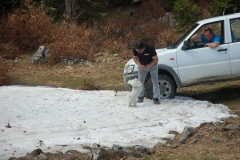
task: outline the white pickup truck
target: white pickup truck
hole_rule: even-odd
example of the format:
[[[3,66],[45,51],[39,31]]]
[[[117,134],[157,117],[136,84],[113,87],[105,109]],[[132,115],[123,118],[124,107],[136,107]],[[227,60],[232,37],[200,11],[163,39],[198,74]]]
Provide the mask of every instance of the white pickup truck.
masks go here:
[[[205,82],[223,80],[236,79],[240,79],[240,13],[236,13],[234,14],[210,18],[199,21],[176,42],[166,48],[156,49],[157,54],[159,59],[158,63],[159,75],[160,93],[163,98],[174,98],[176,93],[176,89],[182,87]],[[222,38],[222,42],[218,47],[213,49],[208,47],[204,47],[204,44],[199,44],[191,40],[192,36],[201,32],[206,27],[211,27],[214,33]],[[123,79],[128,90],[131,90],[131,86],[127,84],[128,79],[138,78],[138,68],[132,59],[125,64]],[[146,97],[152,99],[152,84],[150,74],[145,81]]]

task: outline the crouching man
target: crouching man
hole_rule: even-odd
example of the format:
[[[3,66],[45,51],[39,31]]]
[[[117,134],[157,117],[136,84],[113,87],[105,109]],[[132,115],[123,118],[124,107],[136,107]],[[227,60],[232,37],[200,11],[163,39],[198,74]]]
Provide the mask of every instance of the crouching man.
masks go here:
[[[144,84],[147,75],[149,71],[150,73],[153,85],[153,96],[154,104],[160,104],[159,99],[160,101],[160,92],[158,80],[158,67],[157,62],[158,64],[158,59],[157,54],[153,45],[147,44],[145,42],[139,41],[141,42],[137,42],[132,50],[133,54],[133,58],[134,62],[138,65],[138,79]],[[137,102],[143,102],[144,99],[145,89],[143,84],[143,88],[142,91],[139,96]]]

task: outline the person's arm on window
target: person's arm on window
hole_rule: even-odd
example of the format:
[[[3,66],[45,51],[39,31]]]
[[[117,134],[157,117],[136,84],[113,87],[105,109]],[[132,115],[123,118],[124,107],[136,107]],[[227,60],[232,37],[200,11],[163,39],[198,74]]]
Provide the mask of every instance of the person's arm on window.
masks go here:
[[[200,39],[201,34],[196,34],[192,36],[191,39],[193,41],[197,42],[201,42],[201,37]]]
[[[212,43],[207,43],[206,42],[205,47],[215,48],[218,47],[221,43],[221,38],[219,36],[215,36]]]
[[[198,33],[194,35],[190,38],[192,41],[198,42],[202,42],[201,36],[203,35],[203,31],[200,33]]]
[[[220,43],[218,42],[214,42],[210,43],[206,43],[205,46],[206,47],[214,48],[218,47]]]

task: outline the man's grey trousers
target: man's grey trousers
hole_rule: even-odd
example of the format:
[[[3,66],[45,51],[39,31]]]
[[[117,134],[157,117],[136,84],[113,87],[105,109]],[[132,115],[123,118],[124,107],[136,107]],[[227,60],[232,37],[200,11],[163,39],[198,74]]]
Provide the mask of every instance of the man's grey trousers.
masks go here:
[[[144,69],[145,70],[140,70],[139,68],[138,73],[138,78],[143,84],[143,89],[139,96],[140,97],[144,97],[145,89],[144,84],[146,77],[149,71],[151,76],[153,87],[153,98],[158,98],[160,101],[160,91],[158,79],[158,68],[157,64],[153,65],[152,67]]]

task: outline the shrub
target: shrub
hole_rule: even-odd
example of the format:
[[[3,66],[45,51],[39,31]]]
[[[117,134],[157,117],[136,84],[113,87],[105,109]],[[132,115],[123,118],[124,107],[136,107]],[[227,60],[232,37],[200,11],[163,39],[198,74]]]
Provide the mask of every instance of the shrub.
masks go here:
[[[199,7],[192,1],[188,0],[176,0],[174,6],[174,12],[179,26],[182,27],[186,26],[187,25],[195,23],[198,20],[200,11]]]
[[[7,22],[3,23],[2,24],[1,33],[3,41],[6,41],[11,43],[23,50],[30,49],[35,49],[39,46],[43,44],[49,43],[52,39],[50,35],[52,26],[52,19],[45,14],[44,8],[40,7],[36,8],[31,4],[29,0],[25,0],[24,7],[15,10],[14,13],[9,16]]]
[[[80,25],[73,23],[69,24],[64,21],[55,23],[52,19],[45,14],[45,10],[43,6],[36,7],[28,0],[27,0],[22,8],[15,10],[13,14],[8,17],[8,19],[1,21],[1,28],[0,32],[3,48],[0,52],[6,54],[11,53],[23,53],[23,51],[32,49],[36,50],[40,45],[43,45],[50,49],[49,63],[54,64],[61,63],[63,59],[82,59],[94,61],[95,54],[100,52],[117,53],[123,59],[132,57],[131,49],[135,41],[142,40],[154,44],[157,48],[166,46],[175,41],[176,36],[172,30],[167,26],[163,24],[158,19],[159,16],[164,14],[164,10],[161,6],[161,1],[150,0],[144,1],[142,4],[133,16],[117,16],[114,11],[110,12],[105,18],[106,19],[100,21],[94,20],[83,23]],[[145,9],[145,13],[141,11]]]
[[[165,9],[164,9],[162,4],[164,3],[166,3],[160,0],[144,0],[144,1],[140,7],[139,6],[138,12],[142,17],[146,17],[147,19],[151,18],[149,19],[157,19],[166,12]]]
[[[230,4],[232,3],[225,3],[228,1],[224,0],[214,0],[210,3],[209,10],[211,12],[212,16],[218,16],[222,15],[225,7],[227,8],[225,9],[227,9],[232,6],[235,6]]]
[[[96,52],[96,46],[95,44],[97,37],[95,37],[95,31],[88,27],[84,25],[80,26],[73,24],[70,25],[65,23],[59,23],[54,29],[52,34],[53,42],[48,45],[48,48],[52,49],[50,50],[51,55],[49,61],[52,64],[60,63],[62,59],[77,59],[94,60],[94,55]]]
[[[15,59],[13,58],[17,57],[22,54],[22,52],[15,44],[11,43],[3,43],[1,44],[0,45],[0,56],[5,59]]]
[[[101,90],[101,87],[99,86],[97,86],[93,83],[86,80],[83,81],[83,86],[80,88],[78,89],[83,90]]]
[[[111,53],[118,53],[121,58],[127,58],[132,57],[131,49],[136,41],[142,40],[153,44],[157,47],[166,47],[170,43],[175,41],[177,36],[169,27],[164,24],[159,20],[160,16],[164,15],[165,12],[161,4],[163,2],[152,0],[146,0],[148,1],[143,1],[143,3],[136,11],[133,16],[128,17],[119,15],[113,13],[104,20],[98,28],[99,32],[101,33],[100,36],[105,43],[101,46],[106,49]]]

